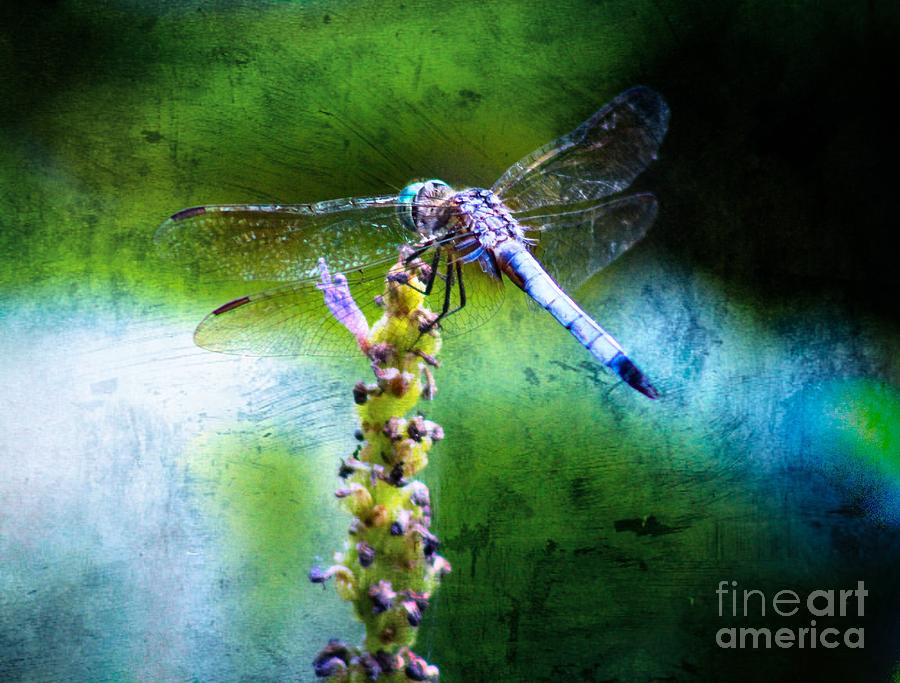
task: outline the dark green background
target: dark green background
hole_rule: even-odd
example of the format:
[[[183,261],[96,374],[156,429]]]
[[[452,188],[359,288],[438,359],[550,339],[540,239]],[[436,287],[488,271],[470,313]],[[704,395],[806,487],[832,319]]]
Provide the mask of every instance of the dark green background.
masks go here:
[[[658,162],[639,182],[660,196],[661,215],[647,240],[575,294],[629,349],[665,394],[652,404],[597,369],[566,334],[524,304],[515,290],[492,323],[446,345],[433,416],[448,432],[426,474],[436,502],[436,525],[453,568],[428,614],[418,648],[453,681],[892,681],[900,659],[900,412],[896,266],[897,108],[890,104],[900,81],[900,8],[893,2],[408,2],[254,3],[50,2],[0,10],[0,362],[3,384],[0,462],[0,677],[6,680],[312,680],[310,659],[329,636],[359,637],[348,606],[304,580],[310,563],[340,547],[346,523],[330,496],[337,458],[353,448],[350,386],[367,375],[365,363],[232,359],[193,349],[189,334],[202,315],[248,285],[201,286],[164,267],[150,250],[153,231],[165,216],[187,205],[218,202],[301,201],[389,192],[414,177],[439,177],[457,185],[488,185],[518,157],[573,127],[619,91],[640,82],[662,92],[672,107],[671,127]],[[865,626],[865,650],[722,651],[715,646],[715,631],[736,621],[718,617],[715,590],[722,579],[769,592],[853,587],[862,579],[870,591],[865,619],[837,619],[838,627]]]

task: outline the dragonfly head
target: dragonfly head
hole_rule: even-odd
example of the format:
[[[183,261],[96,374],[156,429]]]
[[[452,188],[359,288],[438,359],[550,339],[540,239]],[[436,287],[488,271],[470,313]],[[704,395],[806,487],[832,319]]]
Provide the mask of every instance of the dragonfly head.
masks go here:
[[[436,178],[424,181],[419,181],[408,184],[398,195],[398,216],[403,226],[414,232],[429,235],[445,220],[444,200],[452,194],[452,188],[446,183]]]

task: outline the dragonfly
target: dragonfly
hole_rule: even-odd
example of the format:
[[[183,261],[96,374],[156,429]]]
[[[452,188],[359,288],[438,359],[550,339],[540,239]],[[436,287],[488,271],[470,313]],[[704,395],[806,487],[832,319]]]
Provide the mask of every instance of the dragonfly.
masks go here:
[[[637,391],[654,400],[659,392],[611,334],[604,329],[568,295],[640,240],[654,222],[659,206],[653,194],[642,192],[620,196],[656,157],[668,127],[669,109],[661,94],[640,85],[621,93],[571,132],[552,141],[516,162],[489,188],[455,189],[439,179],[411,181],[398,194],[329,200],[308,204],[259,204],[194,206],[175,213],[157,230],[156,241],[169,255],[201,278],[266,282],[267,288],[231,301],[210,312],[195,329],[195,344],[212,351],[249,355],[348,355],[358,351],[354,340],[337,330],[340,324],[323,303],[319,274],[320,259],[345,276],[362,309],[375,315],[386,271],[402,248],[431,266],[424,291],[437,299],[437,323],[445,334],[460,334],[489,320],[503,300],[503,279],[509,280],[558,321],[596,359]]]

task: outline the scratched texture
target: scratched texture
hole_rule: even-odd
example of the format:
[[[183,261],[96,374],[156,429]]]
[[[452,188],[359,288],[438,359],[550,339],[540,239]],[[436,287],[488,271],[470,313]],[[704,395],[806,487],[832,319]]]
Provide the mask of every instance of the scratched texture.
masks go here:
[[[900,10],[895,2],[651,1],[455,2],[122,2],[2,3],[0,18],[0,681],[310,681],[313,654],[329,636],[359,637],[346,604],[304,580],[309,564],[340,546],[346,523],[331,498],[337,458],[352,449],[351,383],[367,376],[364,363],[227,358],[193,349],[190,331],[204,313],[247,287],[192,282],[152,256],[151,234],[166,214],[195,203],[311,200],[382,193],[423,175],[461,184],[488,184],[520,156],[577,124],[618,91],[640,82],[660,90],[672,105],[672,126],[658,163],[640,182],[661,196],[661,215],[647,240],[575,294],[633,353],[664,394],[653,404],[597,370],[571,339],[513,295],[489,325],[447,344],[432,416],[448,433],[429,472],[444,553],[455,565],[422,625],[420,648],[452,681],[896,681],[900,652],[900,381],[896,251],[896,108],[889,106],[900,76]],[[716,649],[716,585],[723,579],[766,591],[853,587],[861,579],[870,591],[865,618],[838,620],[841,627],[865,626],[865,649],[735,652]]]

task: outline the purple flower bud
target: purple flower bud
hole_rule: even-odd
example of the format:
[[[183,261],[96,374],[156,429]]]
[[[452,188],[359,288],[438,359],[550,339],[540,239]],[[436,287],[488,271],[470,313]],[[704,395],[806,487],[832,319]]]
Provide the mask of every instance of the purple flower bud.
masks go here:
[[[410,438],[417,442],[420,442],[422,438],[427,434],[426,423],[425,419],[421,416],[416,416],[410,420],[407,428],[407,432]]]
[[[419,349],[415,349],[414,353],[425,361],[429,365],[433,367],[440,367],[440,364],[435,357],[431,355],[426,353]]]
[[[346,487],[339,488],[334,492],[337,499],[347,499],[347,504],[352,514],[360,515],[370,510],[373,502],[371,493],[363,486],[357,483],[352,482]]]
[[[402,602],[402,607],[406,613],[408,622],[412,627],[418,627],[421,621],[423,613],[428,608],[430,593],[420,593],[413,591],[404,591],[407,599]]]
[[[309,571],[308,576],[311,582],[316,583],[323,583],[330,579],[333,575],[338,575],[342,581],[349,581],[353,580],[353,574],[348,568],[340,564],[336,564],[329,567],[326,571],[317,566],[313,566]]]
[[[318,566],[314,566],[309,569],[308,576],[309,580],[313,583],[324,583],[330,578],[330,574]]]
[[[364,568],[371,566],[375,559],[376,555],[375,549],[369,544],[367,542],[361,541],[356,546],[356,548],[360,564]]]
[[[389,274],[386,278],[388,282],[403,284],[403,285],[408,284],[409,280],[409,274],[402,272],[395,272]]]
[[[358,460],[355,456],[358,455],[358,450],[354,455],[347,458],[346,460],[342,459],[338,474],[340,477],[345,479],[355,472],[360,471],[369,471],[371,466]]]
[[[397,441],[402,438],[401,429],[402,431],[404,420],[397,417],[391,417],[384,425],[383,432],[387,437],[393,441]]]
[[[412,600],[407,600],[400,603],[407,615],[407,620],[410,626],[414,627],[418,627],[421,621],[422,614],[416,602]]]
[[[423,612],[427,609],[430,598],[430,593],[426,592],[417,592],[409,590],[405,591],[405,595],[416,603],[419,609]]]
[[[410,514],[409,510],[401,509],[397,514],[395,521],[392,524],[390,530],[391,535],[396,536],[400,536],[406,533],[409,523]]]
[[[439,547],[440,543],[437,537],[426,529],[423,525],[418,524],[415,529],[422,539],[423,545],[423,552],[426,557],[429,557],[434,554]]]
[[[393,367],[381,368],[376,365],[373,367],[373,371],[377,379],[384,382],[390,382],[400,377],[402,373],[399,369]]]
[[[320,259],[318,265],[320,276],[320,282],[316,285],[319,290],[323,292],[325,303],[332,315],[354,335],[362,347],[369,332],[369,327],[366,318],[354,300],[350,292],[346,277],[339,272],[332,278],[324,259]]]
[[[313,662],[316,677],[328,677],[342,670],[346,669],[351,657],[348,647],[345,643],[337,639],[331,639],[328,644],[319,652]]]
[[[343,641],[337,638],[330,638],[327,644],[320,653],[328,652],[342,657],[349,661],[350,653],[349,646]]]
[[[354,402],[358,405],[362,405],[366,403],[368,398],[368,390],[365,384],[360,381],[355,384],[353,388],[353,394]]]
[[[328,678],[340,671],[346,670],[347,666],[344,661],[337,657],[333,657],[320,662],[318,661],[314,663],[314,671],[316,676],[320,678]]]
[[[437,318],[437,314],[427,315],[423,313],[423,319],[419,326],[419,333],[426,334],[432,331],[436,326],[438,321]]]
[[[388,674],[400,669],[403,665],[403,658],[398,654],[391,654],[383,650],[379,650],[374,656],[381,667],[383,673]]]
[[[391,583],[385,580],[381,580],[369,587],[368,594],[373,604],[373,614],[380,614],[390,609],[397,594],[392,589]]]
[[[428,367],[424,368],[425,382],[425,386],[423,387],[422,394],[423,399],[430,401],[435,398],[437,391],[437,387],[433,375]]]
[[[426,681],[425,669],[419,660],[413,660],[406,666],[405,672],[408,678],[414,681]]]
[[[413,681],[426,681],[434,676],[437,672],[435,667],[429,666],[426,661],[409,651],[409,660],[405,669],[406,676]]]
[[[403,483],[403,467],[402,463],[397,463],[392,468],[386,480],[388,483],[394,486],[401,486]]]
[[[377,681],[380,677],[382,672],[382,668],[378,660],[374,656],[369,653],[365,653],[359,660],[366,674],[367,679],[371,681]]]
[[[440,578],[451,572],[452,568],[449,562],[441,556],[435,554],[430,558],[430,562],[433,572]]]
[[[414,505],[421,506],[425,506],[430,505],[430,494],[428,488],[420,482],[415,482],[410,486],[414,487],[409,499]]]
[[[394,353],[394,349],[392,345],[384,342],[374,345],[370,348],[367,355],[375,363],[387,363],[393,354]]]

